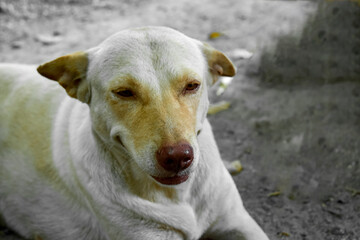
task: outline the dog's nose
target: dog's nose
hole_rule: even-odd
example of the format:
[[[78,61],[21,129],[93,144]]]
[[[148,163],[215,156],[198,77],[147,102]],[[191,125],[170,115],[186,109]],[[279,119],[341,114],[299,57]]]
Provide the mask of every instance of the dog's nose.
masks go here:
[[[194,155],[193,154],[193,148],[187,143],[179,143],[181,144],[171,145],[166,145],[161,147],[156,153],[156,158],[160,166],[162,166],[165,170],[176,173],[189,167],[191,164],[193,160]]]

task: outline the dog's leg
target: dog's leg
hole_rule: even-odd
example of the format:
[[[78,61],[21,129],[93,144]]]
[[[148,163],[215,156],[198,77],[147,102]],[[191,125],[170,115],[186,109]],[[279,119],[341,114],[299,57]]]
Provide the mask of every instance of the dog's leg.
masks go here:
[[[216,192],[216,195],[209,196],[208,199],[212,199],[211,203],[210,203],[215,215],[212,224],[203,235],[201,239],[222,239],[227,240],[231,239],[258,240],[268,240],[268,237],[254,220],[248,213],[244,207],[240,196],[233,179],[229,173],[229,168],[224,166],[224,162],[221,158],[217,148],[213,134],[209,123],[206,119],[204,123],[202,134],[199,135],[199,140],[202,144],[203,150],[202,154],[211,171],[211,177],[208,181],[212,181],[211,189],[211,193]]]
[[[224,181],[223,184],[229,187],[220,189],[222,198],[219,198],[215,204],[219,210],[219,214],[213,225],[207,230],[202,239],[231,240],[269,240],[268,238],[261,228],[249,214],[244,207],[241,198],[231,177],[224,168],[225,173],[222,177]]]
[[[233,212],[223,216],[219,219],[211,229],[205,233],[202,239],[225,240],[269,240],[265,233],[263,231],[250,215],[247,212],[241,203],[240,206],[232,208]]]
[[[238,209],[237,212],[240,212],[240,214],[224,216],[208,231],[203,235],[202,240],[269,240],[267,236],[259,226],[246,211],[242,206],[242,209]]]
[[[200,240],[268,240],[268,238],[263,234],[261,229],[259,229],[260,231],[256,233],[252,233],[251,235],[247,234],[246,235],[238,229],[232,229],[234,230],[220,231],[213,232],[210,234],[206,234],[206,237],[201,238]]]

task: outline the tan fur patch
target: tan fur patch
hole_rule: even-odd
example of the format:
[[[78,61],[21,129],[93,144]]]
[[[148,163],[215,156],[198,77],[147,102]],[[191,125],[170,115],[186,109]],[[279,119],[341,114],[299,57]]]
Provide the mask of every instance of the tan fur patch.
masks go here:
[[[163,144],[167,144],[176,143],[186,139],[195,132],[196,116],[196,111],[198,104],[198,99],[191,96],[186,96],[182,95],[182,90],[189,78],[188,76],[182,76],[177,81],[172,81],[170,89],[165,89],[161,95],[152,94],[150,89],[145,86],[141,86],[135,80],[130,78],[125,81],[125,85],[136,86],[135,99],[127,100],[119,100],[109,97],[111,108],[118,118],[126,127],[131,133],[134,146],[137,151],[141,150],[142,146],[146,146],[149,141],[155,142],[159,147]],[[123,82],[120,86],[124,86]]]
[[[121,77],[121,79],[117,79],[110,82],[109,87],[109,91],[107,96],[107,100],[112,104],[116,105],[119,103],[118,99],[114,98],[111,96],[111,92],[118,92],[116,91],[127,89],[133,91],[137,100],[143,102],[141,103],[145,105],[148,104],[150,100],[149,96],[150,90],[144,86],[143,86],[135,79],[131,76],[129,75]]]
[[[190,141],[191,136],[195,135],[196,119],[196,111],[198,106],[202,88],[199,89],[199,93],[191,94],[184,94],[183,90],[187,84],[197,80],[199,83],[201,79],[194,73],[184,70],[182,75],[168,80],[159,92],[150,86],[145,84],[141,84],[140,81],[135,79],[130,75],[113,80],[109,84],[106,98],[112,111],[118,120],[131,134],[127,140],[133,145],[136,152],[140,152],[151,143],[155,144],[158,148],[154,151],[153,156],[155,160],[155,151],[163,145],[174,144],[183,141]],[[129,167],[133,171],[125,171],[124,175],[129,186],[132,192],[142,198],[152,201],[156,201],[160,194],[170,200],[177,201],[177,193],[175,189],[161,186],[154,181],[149,181],[149,175],[139,174],[135,171],[142,172],[136,164],[131,162]],[[129,89],[134,92],[135,97],[127,98],[116,97],[116,90]]]
[[[63,185],[58,188],[64,189],[64,187],[52,160],[51,139],[52,119],[43,116],[51,116],[53,111],[56,109],[53,105],[49,104],[54,98],[53,94],[48,93],[43,95],[41,99],[33,99],[33,94],[37,94],[37,92],[33,90],[41,91],[42,87],[41,85],[28,86],[24,84],[16,89],[16,94],[8,96],[7,100],[14,107],[8,107],[9,110],[6,119],[3,119],[8,125],[9,132],[7,142],[19,155],[23,153],[26,159],[16,159],[19,161],[33,160],[35,162],[28,164],[34,164],[36,171],[43,177],[47,179],[55,186]]]

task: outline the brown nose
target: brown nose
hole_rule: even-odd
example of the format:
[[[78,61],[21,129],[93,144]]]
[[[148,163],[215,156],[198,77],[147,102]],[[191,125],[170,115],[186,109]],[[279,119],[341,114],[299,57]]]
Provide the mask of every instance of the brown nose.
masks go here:
[[[162,146],[156,153],[156,157],[159,164],[161,166],[166,170],[171,172],[178,173],[178,172],[187,168],[190,166],[193,160],[193,150],[191,146],[187,143],[181,143],[179,144]]]

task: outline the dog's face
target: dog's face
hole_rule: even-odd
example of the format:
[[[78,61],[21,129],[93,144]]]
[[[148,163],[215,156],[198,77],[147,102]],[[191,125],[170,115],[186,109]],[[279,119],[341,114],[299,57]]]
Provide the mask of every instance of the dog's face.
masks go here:
[[[175,185],[186,181],[191,172],[195,169],[199,159],[200,152],[197,137],[201,130],[203,122],[206,116],[208,105],[207,88],[220,76],[231,76],[235,74],[234,66],[223,54],[200,42],[190,38],[174,30],[166,28],[153,27],[123,31],[104,41],[101,45],[86,52],[80,52],[62,57],[39,67],[38,71],[44,76],[57,81],[65,88],[69,95],[89,104],[94,133],[111,149],[123,157],[127,156],[131,162],[128,167],[135,166],[159,183],[167,185]]]

